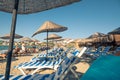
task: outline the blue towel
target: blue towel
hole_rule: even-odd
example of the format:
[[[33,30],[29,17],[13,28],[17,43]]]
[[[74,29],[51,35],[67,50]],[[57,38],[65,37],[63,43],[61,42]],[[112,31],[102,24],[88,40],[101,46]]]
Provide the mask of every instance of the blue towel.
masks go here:
[[[93,63],[87,71],[80,79],[81,80],[120,80],[120,56],[108,55],[106,56],[102,56],[98,58],[98,59],[93,62]]]

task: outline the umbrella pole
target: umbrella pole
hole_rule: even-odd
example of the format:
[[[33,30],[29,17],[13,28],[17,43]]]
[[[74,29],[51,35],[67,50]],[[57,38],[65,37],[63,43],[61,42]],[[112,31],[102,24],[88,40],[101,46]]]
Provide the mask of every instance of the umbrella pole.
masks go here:
[[[48,54],[48,29],[47,32],[47,49],[46,53]]]
[[[19,0],[15,0],[15,2],[13,12],[12,22],[11,26],[10,39],[9,43],[9,47],[7,55],[7,61],[5,75],[5,80],[9,80],[10,70],[11,64],[11,60],[13,48],[14,41],[15,29],[16,25],[17,13]]]

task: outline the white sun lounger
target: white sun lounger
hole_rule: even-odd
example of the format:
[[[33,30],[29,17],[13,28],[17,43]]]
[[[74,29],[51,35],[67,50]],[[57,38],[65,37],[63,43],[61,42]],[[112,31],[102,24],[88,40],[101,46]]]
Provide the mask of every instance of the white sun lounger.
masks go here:
[[[10,80],[63,80],[69,71],[72,70],[73,73],[76,75],[74,71],[73,72],[72,67],[76,61],[76,60],[81,57],[85,51],[86,49],[86,47],[84,47],[78,55],[77,53],[77,56],[79,58],[76,58],[76,56],[71,55],[71,56],[66,57],[65,59],[60,65],[55,73],[51,74],[43,74],[45,75],[41,74],[36,74],[30,75],[32,74],[28,75],[21,75],[13,76],[11,75],[9,79]],[[1,75],[0,80],[4,80],[4,76],[2,76]]]
[[[63,57],[67,57],[65,55],[60,57],[56,60],[48,61],[45,60],[41,61],[33,61],[27,62],[17,65],[19,66],[14,67],[18,69],[22,72],[23,75],[27,75],[26,74],[25,70],[29,70],[27,69],[31,70],[30,69],[34,71],[30,73],[33,74],[37,72],[38,70],[43,69],[52,69],[56,71],[58,67],[60,64],[64,59]],[[74,51],[72,55],[77,56],[77,55],[79,52],[78,51]],[[70,55],[70,54],[69,53],[69,55]]]

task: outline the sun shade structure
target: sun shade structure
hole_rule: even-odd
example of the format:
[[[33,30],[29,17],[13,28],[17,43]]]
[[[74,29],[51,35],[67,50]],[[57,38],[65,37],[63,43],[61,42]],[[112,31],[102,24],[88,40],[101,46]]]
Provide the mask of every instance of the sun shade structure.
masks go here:
[[[88,37],[89,38],[94,38],[106,36],[105,34],[98,32],[97,32],[93,34]]]
[[[110,34],[120,34],[120,27],[119,27],[114,30],[110,32],[107,33]]]
[[[54,40],[62,38],[62,37],[56,34],[52,34],[48,35],[48,38],[43,39],[46,40],[52,40],[55,45],[56,43],[54,41]],[[57,42],[57,41],[56,40],[56,42]],[[47,44],[48,46],[48,43]]]
[[[40,27],[32,36],[32,37],[40,33],[47,32],[47,48],[48,46],[48,32],[61,32],[67,30],[68,28],[60,25],[52,22],[50,21],[45,21],[47,22],[43,22],[45,23],[41,26]],[[48,49],[47,52],[48,54]]]
[[[114,31],[108,32],[109,37],[110,36],[112,36],[113,40],[113,42],[114,42],[118,45],[120,45],[120,27],[117,28],[113,30]]]
[[[22,42],[27,41],[32,41],[32,39],[28,37],[24,37],[19,39],[21,40],[19,41],[24,41]]]
[[[46,33],[51,32],[61,32],[67,30],[68,28],[57,24],[52,22],[53,21],[47,21],[41,26],[40,27],[32,36],[32,37],[38,34],[44,32],[48,32]]]
[[[13,47],[14,40],[15,30],[16,26],[17,14],[27,14],[39,12],[47,10],[54,8],[55,8],[71,4],[75,2],[81,1],[79,0],[0,0],[0,11],[9,12],[9,13],[13,13],[11,28],[10,38],[10,42],[7,58],[7,62],[5,76],[5,80],[9,80],[10,67],[11,63],[11,59]]]
[[[40,41],[36,39],[32,39],[33,42],[40,42]]]
[[[107,35],[103,33],[97,32],[93,34],[88,37],[88,39],[93,39],[93,43],[97,43],[101,42],[106,39],[107,39]]]
[[[2,39],[10,39],[10,34],[5,34],[5,35],[0,37]],[[23,36],[16,34],[15,34],[14,38],[17,39],[24,37]]]
[[[14,8],[15,1],[19,1],[18,5],[19,3],[18,8],[18,12],[16,13],[21,14],[27,14],[34,13],[38,12],[43,11],[54,8],[67,5],[73,3],[73,2],[77,2],[81,0],[0,0],[0,10],[3,11],[12,13],[12,12]]]
[[[46,37],[44,40],[48,40],[46,39],[50,40],[54,39],[58,39],[62,38],[62,37],[56,34],[50,34],[47,39]]]

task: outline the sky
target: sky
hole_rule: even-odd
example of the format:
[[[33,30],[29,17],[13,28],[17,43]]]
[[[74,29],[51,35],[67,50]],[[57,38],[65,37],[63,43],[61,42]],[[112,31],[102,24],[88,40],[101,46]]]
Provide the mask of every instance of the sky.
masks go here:
[[[18,14],[17,18],[16,29],[16,33],[25,37],[31,37],[42,24],[46,21],[51,21],[55,23],[69,28],[67,30],[63,32],[56,32],[58,33],[53,32],[49,32],[49,34],[56,34],[62,36],[62,38],[70,38],[75,39],[82,38],[86,38],[95,33],[96,32],[98,32],[106,34],[111,31],[119,27],[120,27],[120,0],[83,0],[79,2],[78,2],[65,6],[48,10],[36,13],[30,14],[26,14],[22,15]],[[10,31],[12,20],[12,15],[13,14],[0,11],[0,26],[1,24],[0,31],[0,36],[2,36],[5,34],[10,33]],[[46,33],[42,33],[35,35],[33,38],[43,41],[46,37]]]

